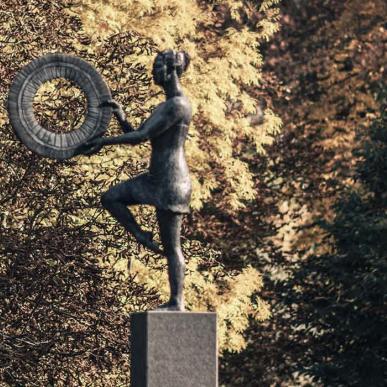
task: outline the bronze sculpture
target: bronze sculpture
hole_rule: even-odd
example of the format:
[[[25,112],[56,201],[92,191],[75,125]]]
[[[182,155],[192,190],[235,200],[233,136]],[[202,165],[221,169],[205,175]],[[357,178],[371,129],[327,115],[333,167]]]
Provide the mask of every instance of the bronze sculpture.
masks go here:
[[[59,53],[53,53],[37,58],[21,69],[15,78],[9,92],[8,105],[10,120],[19,139],[33,151],[43,156],[63,160],[79,154],[89,155],[98,152],[104,145],[125,144],[133,145],[150,140],[152,149],[149,171],[129,180],[116,185],[102,195],[102,204],[136,239],[140,243],[154,252],[167,255],[168,273],[171,291],[170,300],[158,309],[163,310],[184,310],[183,288],[185,264],[180,241],[181,225],[183,214],[188,213],[191,194],[191,184],[188,167],[185,159],[184,148],[192,113],[188,98],[184,95],[179,79],[186,70],[190,61],[189,55],[183,51],[165,50],[156,56],[153,66],[153,78],[155,83],[164,89],[166,101],[158,105],[149,118],[135,130],[126,119],[122,107],[111,98],[110,90],[93,66],[78,57]],[[61,77],[71,80],[86,93],[88,104],[87,114],[84,122],[80,128],[67,133],[56,133],[40,126],[33,113],[33,100],[40,85],[52,79]],[[127,206],[140,204],[155,205],[163,249],[154,241],[152,233],[144,231],[137,223]],[[112,111],[125,134],[115,137],[102,137],[108,125]]]
[[[188,99],[183,92],[179,79],[186,70],[190,61],[189,55],[185,52],[176,52],[171,49],[158,53],[153,65],[153,81],[165,90],[166,101],[158,105],[149,118],[144,121],[136,131],[126,120],[122,107],[115,100],[108,100],[101,104],[101,108],[109,106],[113,108],[113,112],[125,133],[115,137],[97,137],[80,146],[79,153],[90,154],[97,152],[105,145],[129,144],[133,145],[150,140],[152,149],[149,171],[142,174],[130,180],[115,185],[102,195],[102,204],[119,223],[136,238],[138,242],[155,252],[166,255],[168,262],[168,273],[171,292],[170,299],[167,303],[160,306],[157,310],[184,310],[183,285],[185,264],[181,247],[180,234],[183,214],[189,213],[189,203],[192,191],[189,172],[184,153],[184,145],[192,115],[191,106]],[[156,210],[163,250],[157,244],[153,239],[152,233],[142,230],[127,206],[143,204],[156,206]]]

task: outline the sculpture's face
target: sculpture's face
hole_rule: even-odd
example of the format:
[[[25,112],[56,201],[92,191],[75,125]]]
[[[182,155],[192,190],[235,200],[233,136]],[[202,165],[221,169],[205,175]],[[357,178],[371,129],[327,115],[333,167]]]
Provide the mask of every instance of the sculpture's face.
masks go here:
[[[173,50],[167,50],[158,54],[154,61],[152,74],[155,84],[159,85],[163,87],[166,83],[173,69],[173,66],[175,62],[176,55]]]
[[[154,65],[153,72],[153,79],[155,84],[161,86],[163,86],[165,82],[165,68],[164,70],[163,66],[159,66],[155,67]]]

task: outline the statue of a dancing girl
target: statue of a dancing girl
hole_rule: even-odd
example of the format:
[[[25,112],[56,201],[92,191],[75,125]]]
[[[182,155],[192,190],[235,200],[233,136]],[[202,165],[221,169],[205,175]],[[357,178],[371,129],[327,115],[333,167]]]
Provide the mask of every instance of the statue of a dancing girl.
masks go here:
[[[152,150],[149,171],[127,181],[122,182],[112,187],[101,196],[102,204],[119,223],[123,225],[128,232],[132,234],[139,243],[157,253],[166,255],[168,262],[168,273],[171,292],[169,301],[157,308],[161,310],[184,310],[183,286],[185,265],[181,245],[180,235],[183,214],[188,213],[191,194],[191,182],[184,152],[184,146],[192,114],[190,102],[183,92],[179,79],[188,67],[190,59],[186,52],[177,52],[169,50],[158,53],[153,65],[153,78],[155,83],[163,88],[167,99],[156,107],[149,118],[144,121],[137,130],[133,129],[126,119],[123,109],[117,102],[112,100],[104,102],[103,106],[111,106],[116,117],[125,134],[113,137],[101,137],[93,139],[83,145],[80,150],[84,154],[96,153],[102,146],[109,145],[127,144],[134,145],[150,140]],[[162,244],[162,249],[153,239],[152,233],[144,231],[136,221],[128,206],[140,204],[153,205],[156,209]]]

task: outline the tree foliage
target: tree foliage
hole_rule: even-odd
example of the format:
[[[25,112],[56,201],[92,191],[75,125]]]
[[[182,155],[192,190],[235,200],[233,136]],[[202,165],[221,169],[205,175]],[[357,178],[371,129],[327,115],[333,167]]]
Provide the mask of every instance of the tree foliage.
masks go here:
[[[193,106],[194,115],[190,141],[186,146],[193,174],[193,208],[199,209],[215,190],[223,190],[222,200],[218,205],[223,209],[235,210],[243,206],[244,201],[254,199],[253,177],[247,163],[243,161],[241,144],[248,144],[253,147],[252,152],[264,152],[263,145],[272,143],[274,137],[279,131],[282,122],[270,109],[266,110],[264,124],[254,128],[250,123],[249,116],[255,113],[259,106],[254,96],[249,93],[249,87],[258,85],[261,78],[260,68],[263,63],[259,48],[261,42],[269,39],[278,29],[278,10],[270,5],[274,2],[263,1],[260,5],[253,1],[221,1],[209,2],[193,0],[185,1],[169,0],[117,1],[119,0],[97,1],[85,0],[73,11],[79,13],[86,31],[95,39],[124,31],[134,31],[147,41],[152,41],[158,49],[177,47],[184,49],[192,56],[192,65],[184,78],[184,86]],[[141,60],[150,73],[153,55],[142,55]],[[149,108],[160,101],[161,96],[152,88],[156,97],[147,101]]]
[[[359,352],[359,362],[354,359],[349,340],[359,343],[353,323],[355,319],[361,319],[361,313],[349,314],[350,305],[370,305],[367,299],[372,282],[364,284],[364,298],[356,282],[360,275],[351,264],[351,257],[340,257],[345,251],[341,245],[347,237],[347,248],[355,250],[365,243],[365,233],[356,240],[352,234],[356,231],[355,216],[366,221],[367,190],[383,190],[382,178],[372,189],[363,183],[368,179],[375,180],[384,167],[380,160],[371,168],[369,163],[365,163],[359,149],[382,147],[380,142],[365,143],[371,127],[382,111],[381,102],[375,98],[375,90],[381,87],[381,81],[385,76],[385,24],[386,2],[377,0],[315,1],[294,0],[281,4],[281,32],[264,48],[265,62],[263,85],[273,98],[274,109],[284,121],[284,129],[268,152],[271,157],[261,157],[256,162],[257,186],[259,201],[254,210],[239,218],[245,225],[255,220],[260,229],[257,239],[259,259],[242,247],[238,251],[266,276],[264,295],[271,303],[272,318],[259,325],[252,323],[246,334],[250,344],[241,354],[229,353],[222,361],[223,379],[227,385],[238,386],[250,385],[249,375],[256,375],[260,385],[296,386],[301,385],[361,385],[359,363],[363,362],[362,372],[369,375],[369,380],[362,385],[378,385],[383,374],[380,367],[380,346],[370,343],[365,346],[380,368],[369,368]],[[332,297],[341,282],[349,287],[348,292],[357,290],[357,298]],[[342,213],[352,191],[360,193],[362,205],[357,211],[346,205],[346,213]],[[378,329],[381,319],[374,313],[366,334]],[[344,379],[344,370],[335,368],[353,360],[353,370],[348,370],[348,379]],[[372,258],[367,253],[363,259],[363,270],[368,273],[367,260],[373,267],[377,254]],[[322,324],[329,324],[329,332],[319,339],[319,330]],[[342,308],[341,319],[332,320],[328,313],[337,313]],[[342,230],[345,235],[341,236],[340,226],[345,218],[348,222]],[[381,293],[384,289],[380,281],[374,289]],[[234,226],[231,221],[221,229],[226,231]],[[368,165],[360,180],[359,175],[364,165]],[[236,251],[230,254],[229,260],[239,254]],[[375,272],[382,276],[383,270],[379,267]],[[381,247],[384,242],[378,233],[379,243]],[[352,211],[354,218],[349,222],[349,217]],[[333,224],[332,229],[322,225]],[[379,332],[381,340],[386,336]]]
[[[294,302],[302,302],[304,310],[300,311],[305,327],[302,332],[312,347],[306,357],[305,371],[312,376],[315,381],[322,381],[324,385],[357,386],[384,386],[387,379],[386,343],[387,339],[385,328],[387,324],[387,246],[385,237],[387,229],[387,214],[385,182],[387,177],[387,147],[386,124],[387,88],[385,84],[378,92],[378,99],[381,104],[381,115],[372,124],[369,131],[369,138],[357,153],[362,159],[356,167],[355,179],[360,184],[355,189],[350,187],[334,205],[337,214],[332,222],[321,221],[321,227],[334,237],[336,246],[334,253],[310,257],[300,267],[291,283],[298,289]]]
[[[138,125],[162,97],[152,84],[149,71],[151,62],[157,50],[170,47],[187,49],[193,57],[193,66],[183,81],[195,106],[194,124],[187,149],[195,183],[194,209],[206,203],[226,212],[234,212],[255,196],[252,175],[247,161],[278,132],[280,121],[270,110],[266,111],[264,125],[252,127],[246,118],[255,108],[250,86],[258,81],[262,60],[258,50],[260,41],[267,39],[277,30],[277,11],[271,6],[261,8],[254,2],[243,1],[235,8],[232,2],[147,2],[62,2],[6,0],[0,4],[0,100],[0,180],[2,188],[0,195],[0,365],[2,382],[12,385],[128,385],[128,312],[155,307],[167,295],[166,262],[138,247],[109,215],[100,208],[99,195],[111,185],[143,171],[147,166],[150,146],[106,148],[98,155],[89,158],[81,157],[63,162],[45,159],[31,153],[16,138],[9,124],[5,104],[11,81],[22,66],[40,55],[56,51],[77,55],[91,62],[108,82],[114,97],[124,105],[133,125]],[[241,351],[246,345],[244,333],[250,319],[261,321],[269,316],[268,305],[258,296],[263,282],[257,270],[248,264],[232,268],[223,261],[224,253],[195,234],[191,215],[184,224],[184,250],[187,260],[186,301],[193,310],[218,310],[220,350]],[[84,108],[82,93],[60,80],[40,88],[34,103],[38,120],[57,131],[75,127]],[[143,207],[135,210],[141,224],[155,232],[156,226],[153,208]],[[113,121],[108,135],[119,133],[117,125]],[[176,19],[176,11],[186,18]],[[59,91],[56,82],[63,82]]]

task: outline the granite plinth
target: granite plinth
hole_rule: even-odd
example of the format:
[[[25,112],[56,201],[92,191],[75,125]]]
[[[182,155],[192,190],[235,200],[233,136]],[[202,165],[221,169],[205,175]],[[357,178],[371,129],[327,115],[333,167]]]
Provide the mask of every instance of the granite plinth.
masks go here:
[[[132,313],[131,320],[131,387],[218,387],[218,382],[217,340],[216,329],[216,313],[204,312],[151,312]]]

